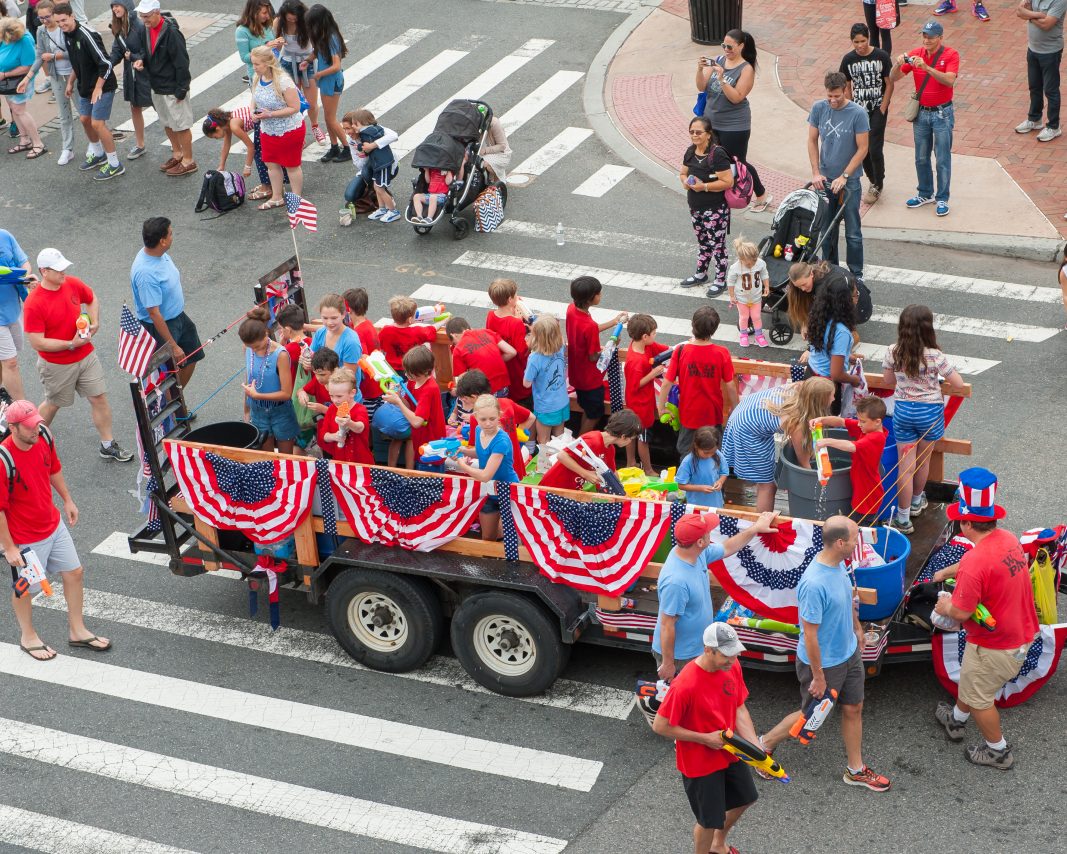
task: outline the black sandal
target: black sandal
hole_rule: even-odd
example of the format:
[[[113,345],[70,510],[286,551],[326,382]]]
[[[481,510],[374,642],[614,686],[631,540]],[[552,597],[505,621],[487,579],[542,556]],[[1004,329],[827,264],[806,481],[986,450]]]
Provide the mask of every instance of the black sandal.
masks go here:
[[[699,276],[694,274],[685,279],[680,282],[680,286],[684,288],[691,288],[706,284],[708,281],[708,275]]]
[[[33,147],[26,155],[26,159],[36,159],[49,152],[46,146],[43,145],[39,147]]]

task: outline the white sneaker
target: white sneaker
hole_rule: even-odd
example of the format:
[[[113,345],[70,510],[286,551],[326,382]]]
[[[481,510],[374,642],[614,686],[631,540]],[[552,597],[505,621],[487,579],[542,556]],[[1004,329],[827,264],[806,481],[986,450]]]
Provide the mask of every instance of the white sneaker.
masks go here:
[[[57,162],[61,166],[68,165],[74,158],[74,152],[70,150],[63,150],[60,155]]]
[[[1043,126],[1040,121],[1034,122],[1027,119],[1014,128],[1016,133],[1024,134],[1036,130],[1040,130]]]
[[[379,220],[387,213],[389,209],[384,207],[381,207],[367,217],[370,220]]]
[[[1037,136],[1037,141],[1042,142],[1048,142],[1058,137],[1062,134],[1062,130],[1059,128],[1045,127]]]

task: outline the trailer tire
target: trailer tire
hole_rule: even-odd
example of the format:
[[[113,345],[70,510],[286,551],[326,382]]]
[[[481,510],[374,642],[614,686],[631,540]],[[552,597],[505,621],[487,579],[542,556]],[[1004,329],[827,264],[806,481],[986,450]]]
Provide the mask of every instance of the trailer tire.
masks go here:
[[[430,587],[422,579],[370,569],[351,569],[342,573],[330,584],[326,596],[326,610],[331,629],[341,646],[357,661],[373,669],[389,672],[407,672],[423,665],[437,648],[444,636],[444,620],[440,602]]]
[[[569,658],[570,647],[561,642],[558,626],[540,606],[525,597],[505,592],[490,591],[475,594],[464,600],[454,615],[451,624],[451,639],[454,652],[467,673],[481,685],[494,692],[508,696],[521,697],[540,694],[550,687],[563,670]]]

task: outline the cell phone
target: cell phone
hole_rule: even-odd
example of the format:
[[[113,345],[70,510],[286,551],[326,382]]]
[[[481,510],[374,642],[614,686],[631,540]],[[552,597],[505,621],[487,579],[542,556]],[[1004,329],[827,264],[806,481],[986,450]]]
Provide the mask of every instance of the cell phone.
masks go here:
[[[703,57],[703,61],[706,66],[711,66],[716,64],[712,58],[708,57]]]

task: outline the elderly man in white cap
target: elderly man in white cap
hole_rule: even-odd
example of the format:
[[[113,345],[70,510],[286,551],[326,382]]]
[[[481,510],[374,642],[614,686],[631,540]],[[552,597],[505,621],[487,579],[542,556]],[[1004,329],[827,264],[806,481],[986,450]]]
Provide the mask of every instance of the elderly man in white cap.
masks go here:
[[[72,265],[57,248],[45,248],[37,256],[41,282],[29,295],[24,305],[23,325],[26,337],[38,354],[38,371],[47,398],[41,406],[41,414],[45,423],[50,425],[59,409],[74,404],[75,393],[89,400],[92,418],[101,440],[99,455],[106,460],[125,462],[132,460],[132,454],[119,446],[112,434],[112,414],[107,397],[103,369],[92,342],[99,327],[99,300],[91,289],[81,280],[64,272]]]
[[[757,740],[752,720],[745,704],[748,693],[737,656],[745,649],[729,624],[714,622],[703,631],[703,652],[688,664],[673,681],[657,713],[653,727],[657,734],[675,741],[677,766],[682,775],[684,788],[696,820],[693,832],[695,854],[725,854],[734,850],[727,843],[727,834],[745,810],[757,800],[758,794],[748,766],[723,748],[722,731],[729,729],[750,742]]]

